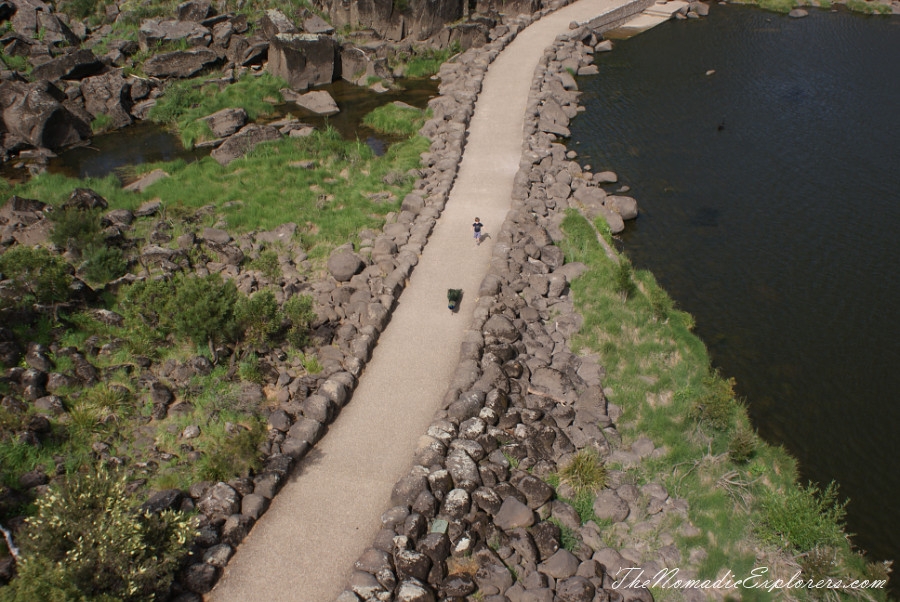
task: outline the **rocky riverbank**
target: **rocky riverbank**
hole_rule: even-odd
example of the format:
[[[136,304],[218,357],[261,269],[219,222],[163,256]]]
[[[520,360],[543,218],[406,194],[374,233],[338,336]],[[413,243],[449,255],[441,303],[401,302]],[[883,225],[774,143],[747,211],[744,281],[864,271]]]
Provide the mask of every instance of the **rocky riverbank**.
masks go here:
[[[620,411],[605,400],[601,365],[570,353],[567,340],[581,326],[567,287],[584,266],[565,264],[557,243],[562,212],[571,205],[591,216],[604,215],[613,231],[637,213],[633,199],[607,194],[602,185],[616,181],[613,174],[590,174],[557,140],[577,111],[577,85],[570,73],[592,73],[591,54],[609,48],[595,33],[579,27],[549,51],[535,78],[527,123],[529,134],[515,191],[515,206],[497,238],[492,272],[482,286],[476,320],[443,411],[423,438],[413,471],[398,484],[380,536],[359,563],[344,599],[422,600],[461,597],[477,590],[496,599],[541,599],[592,600],[600,592],[646,600],[647,590],[627,591],[611,587],[619,567],[638,565],[651,570],[685,558],[673,545],[676,529],[688,529],[685,502],[672,499],[660,485],[633,486],[613,470],[592,509],[598,519],[613,521],[615,531],[645,534],[616,549],[607,546],[597,522],[583,522],[571,504],[564,502],[566,484],[555,489],[545,481],[584,450],[629,463],[662,452],[646,437],[622,450],[615,426]],[[363,233],[360,248],[340,247],[328,259],[328,279],[310,282],[303,274],[306,255],[292,240],[296,225],[234,238],[223,230],[205,227],[172,241],[163,228],[154,231],[139,257],[148,277],[168,276],[186,268],[199,275],[215,272],[235,281],[242,292],[275,286],[278,300],[309,293],[314,300],[313,342],[322,370],[311,376],[298,361],[275,350],[264,358],[275,376],[270,386],[244,385],[241,400],[252,403],[272,402],[263,468],[249,477],[158,492],[150,497],[146,509],[199,510],[201,535],[194,543],[192,560],[175,589],[176,600],[194,600],[211,588],[233,551],[261,515],[298,459],[303,457],[346,403],[447,199],[462,152],[466,128],[487,66],[506,44],[536,16],[511,18],[490,32],[491,42],[442,67],[441,96],[430,103],[433,115],[422,131],[433,141],[414,190],[381,232]],[[209,373],[209,361],[199,356],[182,363],[135,361],[158,418],[178,412],[180,391],[195,375]],[[26,353],[6,343],[5,348],[28,363],[29,369],[8,374],[8,381],[38,408],[66,413],[52,393],[64,380],[54,371],[46,349],[31,345]],[[8,243],[28,244],[48,225],[42,207],[11,200],[5,209]],[[243,263],[275,240],[286,246],[278,277],[270,278]],[[109,211],[104,222],[124,236],[139,220],[152,220],[160,207],[149,204],[134,212]],[[99,460],[132,466],[148,474],[162,457],[114,457],[104,448],[95,449]],[[66,350],[85,382],[97,381],[88,350]],[[28,486],[39,494],[49,479],[35,474]],[[72,202],[103,203],[86,192]],[[188,443],[200,428],[188,428],[179,437]],[[98,353],[115,341],[95,340],[92,344]],[[648,546],[648,532],[662,545]]]

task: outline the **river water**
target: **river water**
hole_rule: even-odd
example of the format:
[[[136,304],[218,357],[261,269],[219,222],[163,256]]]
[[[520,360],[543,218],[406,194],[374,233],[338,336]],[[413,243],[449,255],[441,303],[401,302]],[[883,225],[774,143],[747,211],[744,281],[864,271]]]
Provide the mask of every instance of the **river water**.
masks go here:
[[[875,559],[900,558],[900,317],[900,280],[895,262],[900,250],[900,19],[813,10],[808,18],[795,19],[749,7],[714,5],[707,19],[668,23],[616,44],[613,52],[597,56],[600,75],[579,79],[587,112],[573,121],[570,144],[595,171],[614,169],[640,205],[641,215],[621,236],[621,245],[637,266],[650,269],[683,309],[696,316],[697,330],[724,375],[735,377],[759,434],[770,443],[783,444],[800,462],[802,477],[824,484],[835,479],[850,500],[848,526],[855,543]]]

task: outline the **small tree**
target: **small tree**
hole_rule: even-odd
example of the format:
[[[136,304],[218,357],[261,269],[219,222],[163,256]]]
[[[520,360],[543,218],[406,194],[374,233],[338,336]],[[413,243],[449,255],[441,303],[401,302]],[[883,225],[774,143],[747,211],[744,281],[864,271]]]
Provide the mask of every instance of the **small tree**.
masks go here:
[[[51,241],[59,247],[72,247],[80,254],[89,247],[102,245],[102,230],[99,212],[95,210],[85,211],[71,208],[58,210],[50,213],[50,218],[54,225],[50,235]]]
[[[70,477],[61,485],[53,485],[48,493],[37,500],[37,514],[28,520],[21,542],[22,558],[17,577],[8,588],[0,589],[0,601],[46,600],[147,600],[168,589],[179,566],[188,553],[188,541],[195,533],[192,519],[186,515],[170,511],[154,514],[137,510],[127,492],[125,477],[102,469]]]
[[[238,296],[237,290],[233,282],[224,280],[217,274],[210,274],[203,277],[196,277],[181,275],[175,279],[175,294],[169,309],[172,316],[176,334],[188,338],[198,345],[233,339],[235,319],[235,309]]]
[[[30,307],[34,303],[50,304],[65,301],[69,295],[69,286],[72,280],[70,266],[60,257],[51,253],[46,249],[17,246],[0,255],[0,273],[6,284],[6,294],[0,300],[0,307],[5,305],[22,309]]]
[[[296,347],[303,347],[308,341],[310,324],[316,319],[316,315],[313,309],[313,298],[307,295],[301,295],[299,296],[293,296],[286,300],[283,306],[283,312],[285,317],[290,324],[286,337],[287,341],[292,345]]]

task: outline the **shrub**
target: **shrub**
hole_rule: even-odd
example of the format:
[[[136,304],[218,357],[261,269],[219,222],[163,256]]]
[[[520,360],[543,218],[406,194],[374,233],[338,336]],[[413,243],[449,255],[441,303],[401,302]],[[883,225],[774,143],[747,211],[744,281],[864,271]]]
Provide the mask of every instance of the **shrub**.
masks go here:
[[[623,256],[621,256],[618,263],[615,267],[614,276],[614,286],[616,291],[622,295],[623,299],[627,301],[629,295],[633,293],[635,289],[635,285],[633,279],[633,270],[631,262]]]
[[[674,308],[674,303],[672,299],[665,290],[658,286],[652,285],[649,290],[648,297],[653,313],[655,320],[666,321]]]
[[[749,461],[754,455],[756,448],[756,437],[753,432],[745,428],[741,428],[734,433],[729,441],[728,450],[728,456],[734,463],[743,464]]]
[[[236,476],[246,476],[260,467],[260,454],[258,447],[265,440],[266,430],[262,422],[255,421],[250,428],[242,428],[234,434],[224,434],[221,438],[217,439],[212,447],[200,460],[199,475],[202,479],[217,481],[230,479]]]
[[[225,281],[217,274],[198,277],[181,274],[171,280],[151,280],[135,283],[123,294],[122,307],[128,320],[153,331],[162,336],[173,334],[179,337],[189,339],[197,345],[205,344],[209,341],[218,342],[234,339],[234,312],[239,293],[232,281]]]
[[[259,271],[269,280],[274,283],[278,283],[282,278],[282,272],[278,260],[278,256],[276,252],[271,250],[265,250],[260,253],[258,257],[250,262],[248,267]]]
[[[238,326],[242,332],[244,341],[252,347],[259,347],[269,341],[272,336],[280,327],[280,321],[279,308],[273,292],[267,289],[258,292],[249,297],[242,297],[238,302],[235,309],[235,315]]]
[[[734,379],[723,379],[716,372],[704,377],[702,384],[702,390],[699,395],[694,401],[690,413],[691,417],[698,421],[707,423],[716,430],[725,431],[731,426],[734,416],[735,404],[733,388],[735,384]]]
[[[69,286],[71,282],[70,267],[63,259],[43,248],[33,248],[17,246],[0,255],[0,273],[7,282],[5,293],[0,299],[0,307],[5,305],[20,308],[28,308],[34,303],[52,303],[65,301],[69,295]]]
[[[120,305],[128,322],[152,330],[159,330],[165,332],[171,329],[171,317],[167,311],[167,307],[174,293],[174,287],[170,281],[159,279],[154,279],[135,282],[124,291]]]
[[[234,328],[234,315],[238,292],[233,282],[224,280],[217,274],[210,274],[203,277],[180,275],[175,279],[175,293],[172,303],[174,329],[176,334],[191,340],[197,345],[205,344],[209,341],[217,342],[231,339]]]
[[[313,298],[307,295],[301,295],[299,296],[293,296],[286,300],[282,308],[285,318],[290,324],[286,337],[288,342],[295,347],[302,347],[307,344],[310,324],[316,319],[316,315],[313,310]]]
[[[187,542],[195,532],[191,517],[170,511],[155,515],[138,511],[132,505],[124,477],[104,470],[93,470],[88,473],[71,476],[63,485],[52,485],[50,492],[37,500],[37,514],[28,520],[21,541],[22,562],[19,567],[19,575],[0,596],[5,600],[147,600],[168,589],[181,562],[188,552]]]
[[[90,247],[102,245],[100,215],[98,211],[83,211],[75,209],[61,209],[50,213],[50,218],[54,225],[50,237],[51,241],[59,247],[64,248],[72,248],[79,253]]]
[[[262,373],[260,370],[260,363],[258,357],[255,353],[250,353],[245,360],[239,363],[238,368],[238,376],[242,381],[262,384],[264,380]]]
[[[819,547],[838,546],[845,540],[844,523],[847,501],[842,502],[838,501],[838,487],[834,482],[830,483],[823,492],[817,486],[810,482],[807,487],[797,486],[783,493],[773,491],[766,494],[761,501],[761,520],[757,527],[758,533],[763,540],[799,552],[807,552]]]
[[[103,285],[125,274],[127,270],[128,265],[121,250],[117,248],[100,245],[90,247],[85,250],[84,257],[85,261],[80,268],[84,277],[91,285]]]

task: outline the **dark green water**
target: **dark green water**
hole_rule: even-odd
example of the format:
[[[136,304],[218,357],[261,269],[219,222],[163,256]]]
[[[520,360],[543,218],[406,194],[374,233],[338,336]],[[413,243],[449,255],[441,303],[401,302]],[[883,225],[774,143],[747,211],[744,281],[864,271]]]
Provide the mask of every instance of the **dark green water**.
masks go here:
[[[848,526],[856,544],[878,559],[900,558],[900,436],[900,278],[896,267],[900,244],[900,17],[864,17],[843,12],[813,11],[807,19],[793,19],[747,7],[714,5],[707,19],[668,23],[617,44],[613,52],[598,56],[600,75],[580,80],[586,113],[574,120],[570,144],[595,171],[614,169],[643,211],[621,237],[622,246],[638,267],[649,268],[682,308],[695,315],[698,331],[725,375],[734,376],[760,434],[769,442],[785,445],[800,462],[803,477],[824,483],[835,480],[850,500]]]

